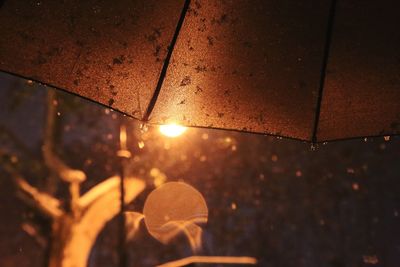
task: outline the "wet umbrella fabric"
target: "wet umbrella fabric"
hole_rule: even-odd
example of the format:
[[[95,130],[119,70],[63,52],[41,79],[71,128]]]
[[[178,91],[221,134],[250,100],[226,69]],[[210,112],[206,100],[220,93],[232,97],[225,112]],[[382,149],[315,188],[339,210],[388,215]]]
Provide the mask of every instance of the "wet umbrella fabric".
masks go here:
[[[219,128],[276,135],[317,142],[364,136],[400,134],[400,38],[398,9],[399,1],[317,1],[177,1],[173,0],[159,1],[27,1],[5,0],[0,11],[0,70],[42,82],[77,94],[113,108],[135,118],[153,123],[175,122],[190,126]]]

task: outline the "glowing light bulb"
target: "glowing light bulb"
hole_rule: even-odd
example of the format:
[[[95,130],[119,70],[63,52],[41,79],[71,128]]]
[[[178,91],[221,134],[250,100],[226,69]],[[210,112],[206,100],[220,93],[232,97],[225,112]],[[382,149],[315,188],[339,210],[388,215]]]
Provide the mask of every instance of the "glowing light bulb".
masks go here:
[[[171,138],[179,136],[183,134],[187,129],[187,127],[175,124],[168,124],[166,125],[161,125],[159,128],[160,132],[164,135]]]

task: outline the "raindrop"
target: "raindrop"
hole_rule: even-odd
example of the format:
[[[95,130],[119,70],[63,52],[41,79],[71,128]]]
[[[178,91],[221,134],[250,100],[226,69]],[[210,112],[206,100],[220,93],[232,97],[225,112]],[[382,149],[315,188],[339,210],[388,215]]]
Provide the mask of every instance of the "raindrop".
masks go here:
[[[157,187],[162,186],[160,185],[164,184],[167,179],[167,176],[157,168],[152,168],[150,171],[150,176],[154,179],[153,182],[154,186]]]
[[[148,124],[146,123],[141,123],[140,126],[140,130],[143,135],[145,133],[148,132]]]
[[[31,86],[33,85],[33,81],[31,80],[27,80],[27,84]]]
[[[384,136],[384,140],[386,141],[390,141],[390,136]]]
[[[18,157],[14,155],[12,155],[10,159],[11,162],[15,164],[16,163],[18,162]]]
[[[363,140],[364,140],[365,143],[366,141],[367,143],[368,139],[366,136]]]
[[[93,162],[93,160],[89,158],[90,159],[86,159],[84,162],[85,167],[86,166],[90,166]]]
[[[208,140],[209,137],[207,133],[203,133],[201,137],[203,140]]]
[[[352,184],[352,188],[354,191],[358,191],[359,189],[359,184],[358,183],[354,183]]]
[[[138,143],[138,147],[141,149],[143,149],[145,145],[146,144],[142,141],[139,141]]]
[[[317,148],[318,147],[317,144],[311,144],[310,149],[312,150],[310,151],[315,151]]]
[[[236,210],[237,208],[237,204],[233,202],[231,204],[231,208],[232,210]]]

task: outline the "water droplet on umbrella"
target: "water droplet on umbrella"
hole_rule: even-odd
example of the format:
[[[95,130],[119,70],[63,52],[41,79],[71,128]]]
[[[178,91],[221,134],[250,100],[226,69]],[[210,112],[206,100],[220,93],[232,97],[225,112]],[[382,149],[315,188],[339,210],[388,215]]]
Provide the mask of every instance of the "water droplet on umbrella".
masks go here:
[[[384,136],[384,140],[386,141],[390,141],[390,136]]]
[[[317,145],[315,144],[311,144],[311,148],[310,146],[311,151],[315,151],[317,149]]]
[[[146,133],[148,131],[148,127],[147,123],[141,123],[140,126],[140,130],[142,134]]]
[[[138,143],[138,147],[141,149],[143,149],[145,145],[146,144],[142,141],[139,141]]]

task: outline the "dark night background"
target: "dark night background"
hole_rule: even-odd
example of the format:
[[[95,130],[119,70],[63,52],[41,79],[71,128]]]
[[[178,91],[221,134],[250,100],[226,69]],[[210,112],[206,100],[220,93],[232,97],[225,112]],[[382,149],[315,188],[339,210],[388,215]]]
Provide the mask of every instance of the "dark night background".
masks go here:
[[[400,265],[400,137],[359,139],[321,144],[313,148],[308,143],[266,136],[218,130],[190,129],[181,137],[170,139],[160,135],[156,127],[151,127],[144,133],[140,131],[138,122],[122,116],[101,106],[62,92],[58,92],[56,151],[70,166],[84,170],[88,177],[83,186],[83,192],[117,172],[118,161],[116,154],[118,140],[117,123],[122,120],[128,124],[128,146],[134,156],[129,164],[129,171],[147,182],[147,189],[129,206],[129,210],[141,212],[147,195],[154,189],[151,170],[157,169],[168,177],[168,181],[183,181],[193,186],[203,194],[209,209],[209,222],[204,227],[203,255],[252,256],[258,258],[260,266],[283,267],[301,266],[314,267],[375,266],[396,267]],[[66,184],[59,181],[49,185],[42,163],[41,149],[46,108],[46,92],[53,89],[0,73],[0,151],[8,154],[1,159],[12,162],[38,189],[52,191],[60,200],[66,197]],[[12,176],[0,166],[0,266],[45,266],[48,252],[49,223],[18,198]],[[191,255],[189,244],[182,236],[166,246],[152,238],[142,224],[135,238],[128,243],[129,266],[151,266]],[[89,260],[89,267],[117,267],[118,251],[117,246],[118,226],[115,219],[108,223],[97,240]],[[144,147],[139,149],[138,142],[144,142]]]

